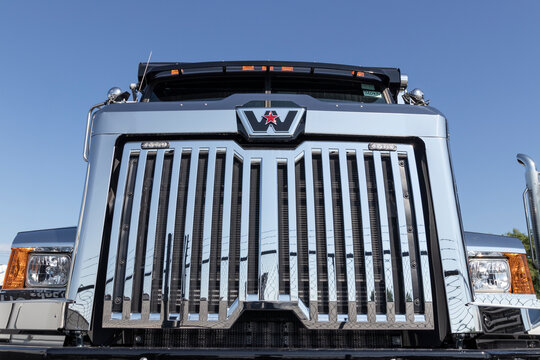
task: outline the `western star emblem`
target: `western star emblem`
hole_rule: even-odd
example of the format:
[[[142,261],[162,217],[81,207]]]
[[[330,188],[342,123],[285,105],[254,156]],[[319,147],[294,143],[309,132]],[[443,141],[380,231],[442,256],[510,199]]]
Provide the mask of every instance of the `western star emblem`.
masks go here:
[[[303,131],[303,120],[306,112],[305,108],[278,108],[274,109],[261,107],[262,108],[252,108],[238,107],[237,114],[241,124],[241,130],[247,137],[252,139],[257,138],[261,139],[270,137],[277,138],[293,138],[297,136],[299,132]]]
[[[263,117],[264,118],[266,119],[265,125],[272,124],[277,125],[276,120],[280,120],[279,117],[275,111],[267,111]]]

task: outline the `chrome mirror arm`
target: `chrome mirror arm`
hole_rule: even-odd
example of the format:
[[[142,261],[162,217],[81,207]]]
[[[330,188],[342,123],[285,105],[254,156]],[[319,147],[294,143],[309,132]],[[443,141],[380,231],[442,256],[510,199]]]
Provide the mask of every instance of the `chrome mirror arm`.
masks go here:
[[[107,104],[108,100],[103,102],[92,106],[88,112],[87,118],[86,129],[85,137],[84,141],[83,158],[85,162],[88,162],[88,156],[90,144],[90,139],[92,124],[93,117],[93,113],[96,108],[99,109],[103,106]]]

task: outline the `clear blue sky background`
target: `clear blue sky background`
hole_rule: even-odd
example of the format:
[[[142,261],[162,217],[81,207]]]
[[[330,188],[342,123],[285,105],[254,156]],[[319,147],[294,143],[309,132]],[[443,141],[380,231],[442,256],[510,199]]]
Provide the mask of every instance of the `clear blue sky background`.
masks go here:
[[[410,88],[421,87],[429,100],[449,118],[451,146],[465,229],[503,234],[515,227],[525,232],[521,196],[524,186],[523,170],[514,159],[517,152],[524,152],[540,162],[540,117],[538,113],[540,76],[540,1],[266,1],[192,1],[188,2],[130,1],[24,1],[0,1],[0,263],[6,263],[10,243],[17,231],[77,225],[86,167],[81,157],[86,113],[90,106],[103,100],[109,88],[116,85],[125,88],[136,79],[138,63],[147,59],[149,52],[153,51],[153,61],[192,61],[258,59],[322,61],[357,65],[400,67],[409,77]]]

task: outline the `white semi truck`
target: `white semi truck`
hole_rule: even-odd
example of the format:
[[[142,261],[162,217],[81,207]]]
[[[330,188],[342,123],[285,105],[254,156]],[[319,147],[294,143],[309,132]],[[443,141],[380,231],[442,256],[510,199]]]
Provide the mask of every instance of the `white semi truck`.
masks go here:
[[[425,101],[420,90],[406,92],[407,78],[397,69],[300,62],[257,61],[225,62],[140,64],[138,82],[131,85],[131,93],[112,88],[107,100],[90,109],[83,152],[88,168],[79,223],[76,227],[19,233],[15,239],[0,298],[0,357],[21,358],[262,358],[382,358],[386,359],[445,358],[539,358],[534,309],[539,308],[524,248],[519,239],[463,232],[448,148],[447,119]],[[537,241],[538,174],[531,160],[522,154],[519,158],[527,167],[532,238]]]

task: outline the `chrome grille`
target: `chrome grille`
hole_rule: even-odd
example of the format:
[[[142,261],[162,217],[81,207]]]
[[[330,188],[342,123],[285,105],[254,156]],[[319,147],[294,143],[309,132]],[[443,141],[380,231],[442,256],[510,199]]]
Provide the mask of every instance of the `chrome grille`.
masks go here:
[[[413,146],[400,144],[395,151],[369,150],[368,143],[306,142],[295,149],[245,149],[231,141],[170,141],[168,149],[142,149],[141,143],[129,143],[124,146],[114,206],[107,270],[103,327],[190,327],[229,328],[244,309],[280,309],[293,311],[308,328],[327,329],[433,329],[431,286],[423,207]]]

